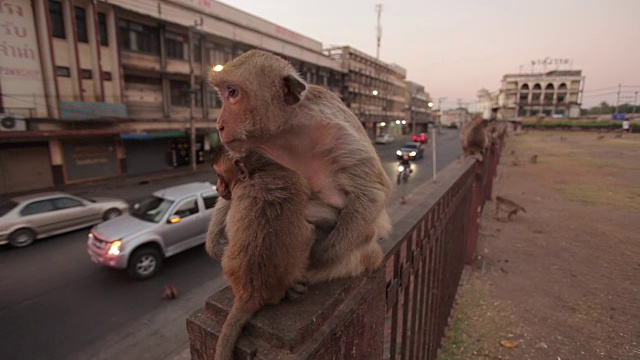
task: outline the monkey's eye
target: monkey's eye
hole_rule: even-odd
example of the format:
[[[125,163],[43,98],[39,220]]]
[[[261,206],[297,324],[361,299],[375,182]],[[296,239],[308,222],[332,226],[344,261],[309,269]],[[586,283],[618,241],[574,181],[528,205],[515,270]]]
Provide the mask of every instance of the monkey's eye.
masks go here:
[[[238,96],[239,92],[237,88],[233,86],[229,85],[227,87],[227,96],[230,98],[234,98]]]

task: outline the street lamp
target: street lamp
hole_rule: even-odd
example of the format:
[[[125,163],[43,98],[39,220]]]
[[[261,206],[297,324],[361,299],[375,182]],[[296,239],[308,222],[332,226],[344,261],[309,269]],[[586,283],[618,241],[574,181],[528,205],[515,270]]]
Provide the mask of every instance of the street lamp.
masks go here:
[[[213,66],[213,71],[218,72],[222,70],[223,70],[224,66],[220,64]]]
[[[373,90],[372,93],[374,96],[377,96],[379,92],[377,90]]]
[[[381,122],[380,125],[381,127],[385,127],[386,126],[386,122]]]
[[[396,120],[396,124],[399,125],[401,124],[401,121],[400,120]]]
[[[429,101],[427,105],[428,105],[429,108],[432,108],[434,104],[433,102]]]
[[[402,120],[401,123],[404,125],[406,125],[406,120]]]

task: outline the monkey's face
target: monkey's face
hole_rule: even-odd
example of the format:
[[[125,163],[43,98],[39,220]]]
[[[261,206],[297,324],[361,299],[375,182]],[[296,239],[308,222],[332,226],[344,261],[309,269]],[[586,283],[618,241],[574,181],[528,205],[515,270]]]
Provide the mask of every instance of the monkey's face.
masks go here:
[[[251,50],[236,58],[225,66],[221,71],[212,71],[210,77],[211,83],[217,90],[223,103],[217,122],[221,142],[233,152],[242,154],[258,146],[290,125],[290,121],[296,111],[293,106],[300,102],[302,98],[302,92],[306,89],[306,85],[298,76],[295,69],[285,60],[273,54],[257,50]]]
[[[217,120],[217,126],[221,142],[232,151],[243,152],[246,144],[249,139],[248,133],[252,132],[252,109],[249,92],[243,87],[237,84],[231,83],[224,83],[217,87],[218,91],[223,103],[220,113]]]

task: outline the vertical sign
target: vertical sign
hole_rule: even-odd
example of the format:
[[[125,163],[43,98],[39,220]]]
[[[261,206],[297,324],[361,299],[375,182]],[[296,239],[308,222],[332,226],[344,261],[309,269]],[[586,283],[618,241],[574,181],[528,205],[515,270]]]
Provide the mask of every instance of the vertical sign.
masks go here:
[[[46,105],[44,93],[43,78],[41,70],[34,16],[31,1],[27,0],[0,0],[0,81],[3,97],[2,102],[8,113],[15,109],[15,113],[25,116],[46,116]]]

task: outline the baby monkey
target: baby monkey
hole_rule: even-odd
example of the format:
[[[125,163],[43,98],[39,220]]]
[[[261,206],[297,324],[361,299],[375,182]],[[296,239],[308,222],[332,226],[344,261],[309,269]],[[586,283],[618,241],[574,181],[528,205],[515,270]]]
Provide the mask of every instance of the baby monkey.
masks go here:
[[[221,263],[224,275],[235,295],[234,304],[224,324],[217,342],[215,360],[232,360],[236,342],[244,326],[259,309],[267,304],[277,304],[285,296],[288,289],[303,278],[307,269],[309,256],[313,242],[313,226],[306,221],[305,212],[310,193],[307,183],[301,175],[276,163],[256,152],[249,152],[241,157],[233,157],[225,150],[212,165],[219,178],[217,189],[219,195],[226,201],[223,206],[230,206],[225,220],[226,226],[222,227],[228,241],[223,254]]]

